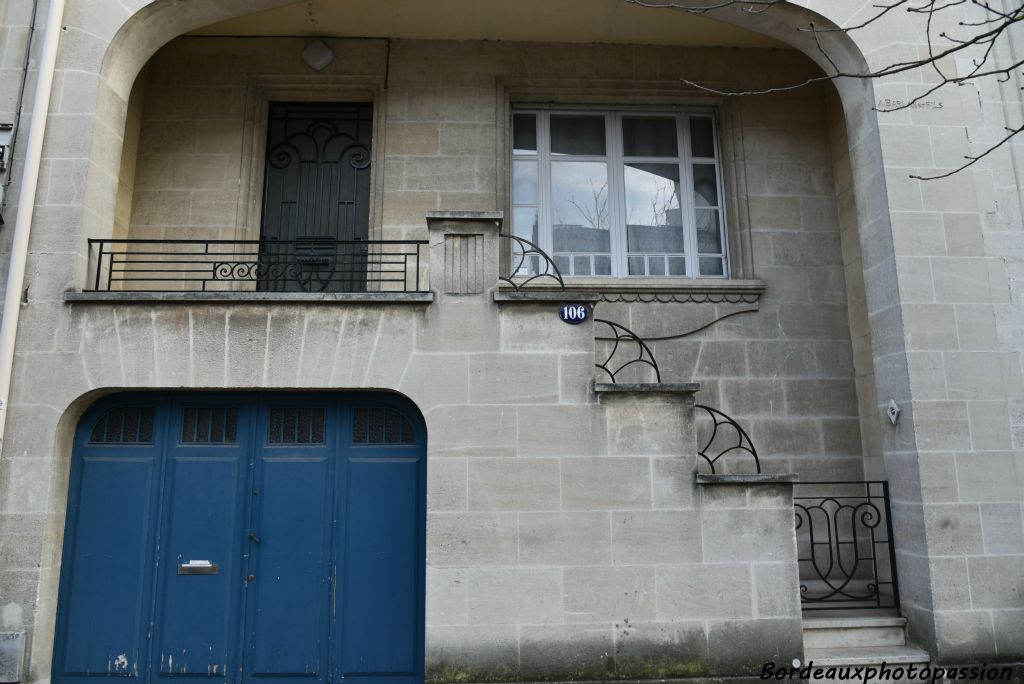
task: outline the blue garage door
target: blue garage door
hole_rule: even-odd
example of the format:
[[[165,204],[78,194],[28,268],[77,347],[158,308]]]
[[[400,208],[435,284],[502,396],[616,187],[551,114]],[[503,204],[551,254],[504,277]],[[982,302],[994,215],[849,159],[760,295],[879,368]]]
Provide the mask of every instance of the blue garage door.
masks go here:
[[[118,395],[92,407],[81,420],[75,440],[53,670],[56,682],[84,682],[113,675],[148,682],[194,679],[222,682],[340,682],[407,684],[423,681],[425,534],[425,429],[414,407],[388,395],[272,394],[163,394]]]

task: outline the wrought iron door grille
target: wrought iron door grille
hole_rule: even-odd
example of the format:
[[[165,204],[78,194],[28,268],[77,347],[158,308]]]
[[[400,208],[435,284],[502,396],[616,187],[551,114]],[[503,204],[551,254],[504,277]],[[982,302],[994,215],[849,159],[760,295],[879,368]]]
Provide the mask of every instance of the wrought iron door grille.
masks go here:
[[[334,240],[319,238],[303,238],[295,240],[123,240],[89,239],[90,257],[95,269],[93,280],[93,291],[177,292],[274,291],[301,292],[426,292],[426,240]]]
[[[291,277],[279,277],[273,268],[266,269],[257,280],[257,288],[262,291],[297,292],[313,290],[327,292],[365,291],[366,277],[362,271],[370,266],[364,258],[366,246],[354,242],[366,242],[369,236],[369,223],[373,106],[368,103],[271,102],[269,106],[261,226],[261,255],[268,260],[287,262]]]
[[[899,612],[899,596],[888,486],[887,481],[854,481],[850,482],[801,482],[795,485],[794,507],[800,577],[800,591],[803,610],[870,609]]]

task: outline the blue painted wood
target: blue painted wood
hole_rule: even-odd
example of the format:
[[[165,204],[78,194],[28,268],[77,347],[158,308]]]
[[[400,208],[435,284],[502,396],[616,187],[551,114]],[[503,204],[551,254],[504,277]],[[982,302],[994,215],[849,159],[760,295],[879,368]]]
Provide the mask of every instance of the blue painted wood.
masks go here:
[[[83,682],[113,676],[149,682],[200,678],[212,682],[377,682],[381,684],[414,684],[423,681],[426,475],[425,426],[410,403],[384,395],[164,393],[119,395],[101,401],[85,413],[75,439],[53,671],[55,682]],[[156,410],[151,444],[93,444],[88,441],[94,423],[113,408],[146,404]],[[396,408],[415,425],[415,444],[353,444],[352,435],[353,406]],[[187,408],[237,406],[238,424],[230,443],[183,442],[182,423]],[[289,427],[269,424],[272,408],[323,407],[325,428],[317,435],[301,417]],[[214,574],[179,574],[180,565],[202,560],[218,564]],[[281,443],[281,434],[306,434],[298,443]]]
[[[182,675],[221,679],[238,670],[238,624],[241,607],[239,584],[245,547],[242,532],[246,521],[253,410],[251,398],[240,395],[194,396],[174,399],[169,407],[170,425],[164,452],[167,460],[161,513],[161,527],[151,670],[154,682]],[[183,443],[181,427],[184,408],[240,408],[235,442],[215,443]],[[219,566],[216,575],[179,575],[180,565],[204,559]]]
[[[98,676],[137,677],[145,668],[148,651],[147,628],[151,612],[152,574],[147,570],[155,563],[153,538],[160,477],[158,444],[162,437],[165,422],[157,420],[152,444],[90,444],[89,435],[96,422],[112,409],[127,405],[154,404],[130,396],[120,401],[111,401],[84,413],[75,442],[75,462],[71,475],[62,572],[58,625],[55,637],[54,679],[64,682],[86,682]]]
[[[271,399],[262,406],[257,424],[256,487],[259,493],[253,499],[253,526],[261,541],[252,548],[249,573],[254,576],[247,589],[247,650],[248,674],[268,683],[287,682],[299,677],[313,681],[325,681],[327,677],[327,650],[329,638],[329,601],[332,550],[330,540],[334,517],[334,472],[337,459],[336,409],[315,398],[281,396]],[[322,444],[271,444],[270,408],[324,409],[333,419],[327,419]],[[277,435],[293,432],[286,422],[286,430],[272,430]]]

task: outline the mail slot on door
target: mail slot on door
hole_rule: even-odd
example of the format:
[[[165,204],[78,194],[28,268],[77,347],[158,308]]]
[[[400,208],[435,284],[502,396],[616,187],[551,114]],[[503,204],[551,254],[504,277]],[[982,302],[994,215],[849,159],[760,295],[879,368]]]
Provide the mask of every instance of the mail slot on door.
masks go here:
[[[219,565],[206,560],[189,560],[188,562],[179,564],[177,575],[214,575],[219,573]]]

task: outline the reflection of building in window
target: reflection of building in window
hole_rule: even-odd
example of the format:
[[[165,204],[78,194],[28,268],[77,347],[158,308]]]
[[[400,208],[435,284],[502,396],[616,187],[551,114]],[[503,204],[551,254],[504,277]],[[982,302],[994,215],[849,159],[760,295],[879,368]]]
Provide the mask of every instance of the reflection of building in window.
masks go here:
[[[719,157],[712,114],[705,112],[609,112],[533,109],[516,111],[513,116],[512,215],[513,233],[539,244],[552,257],[564,275],[653,276],[727,276],[727,264],[720,187]]]

